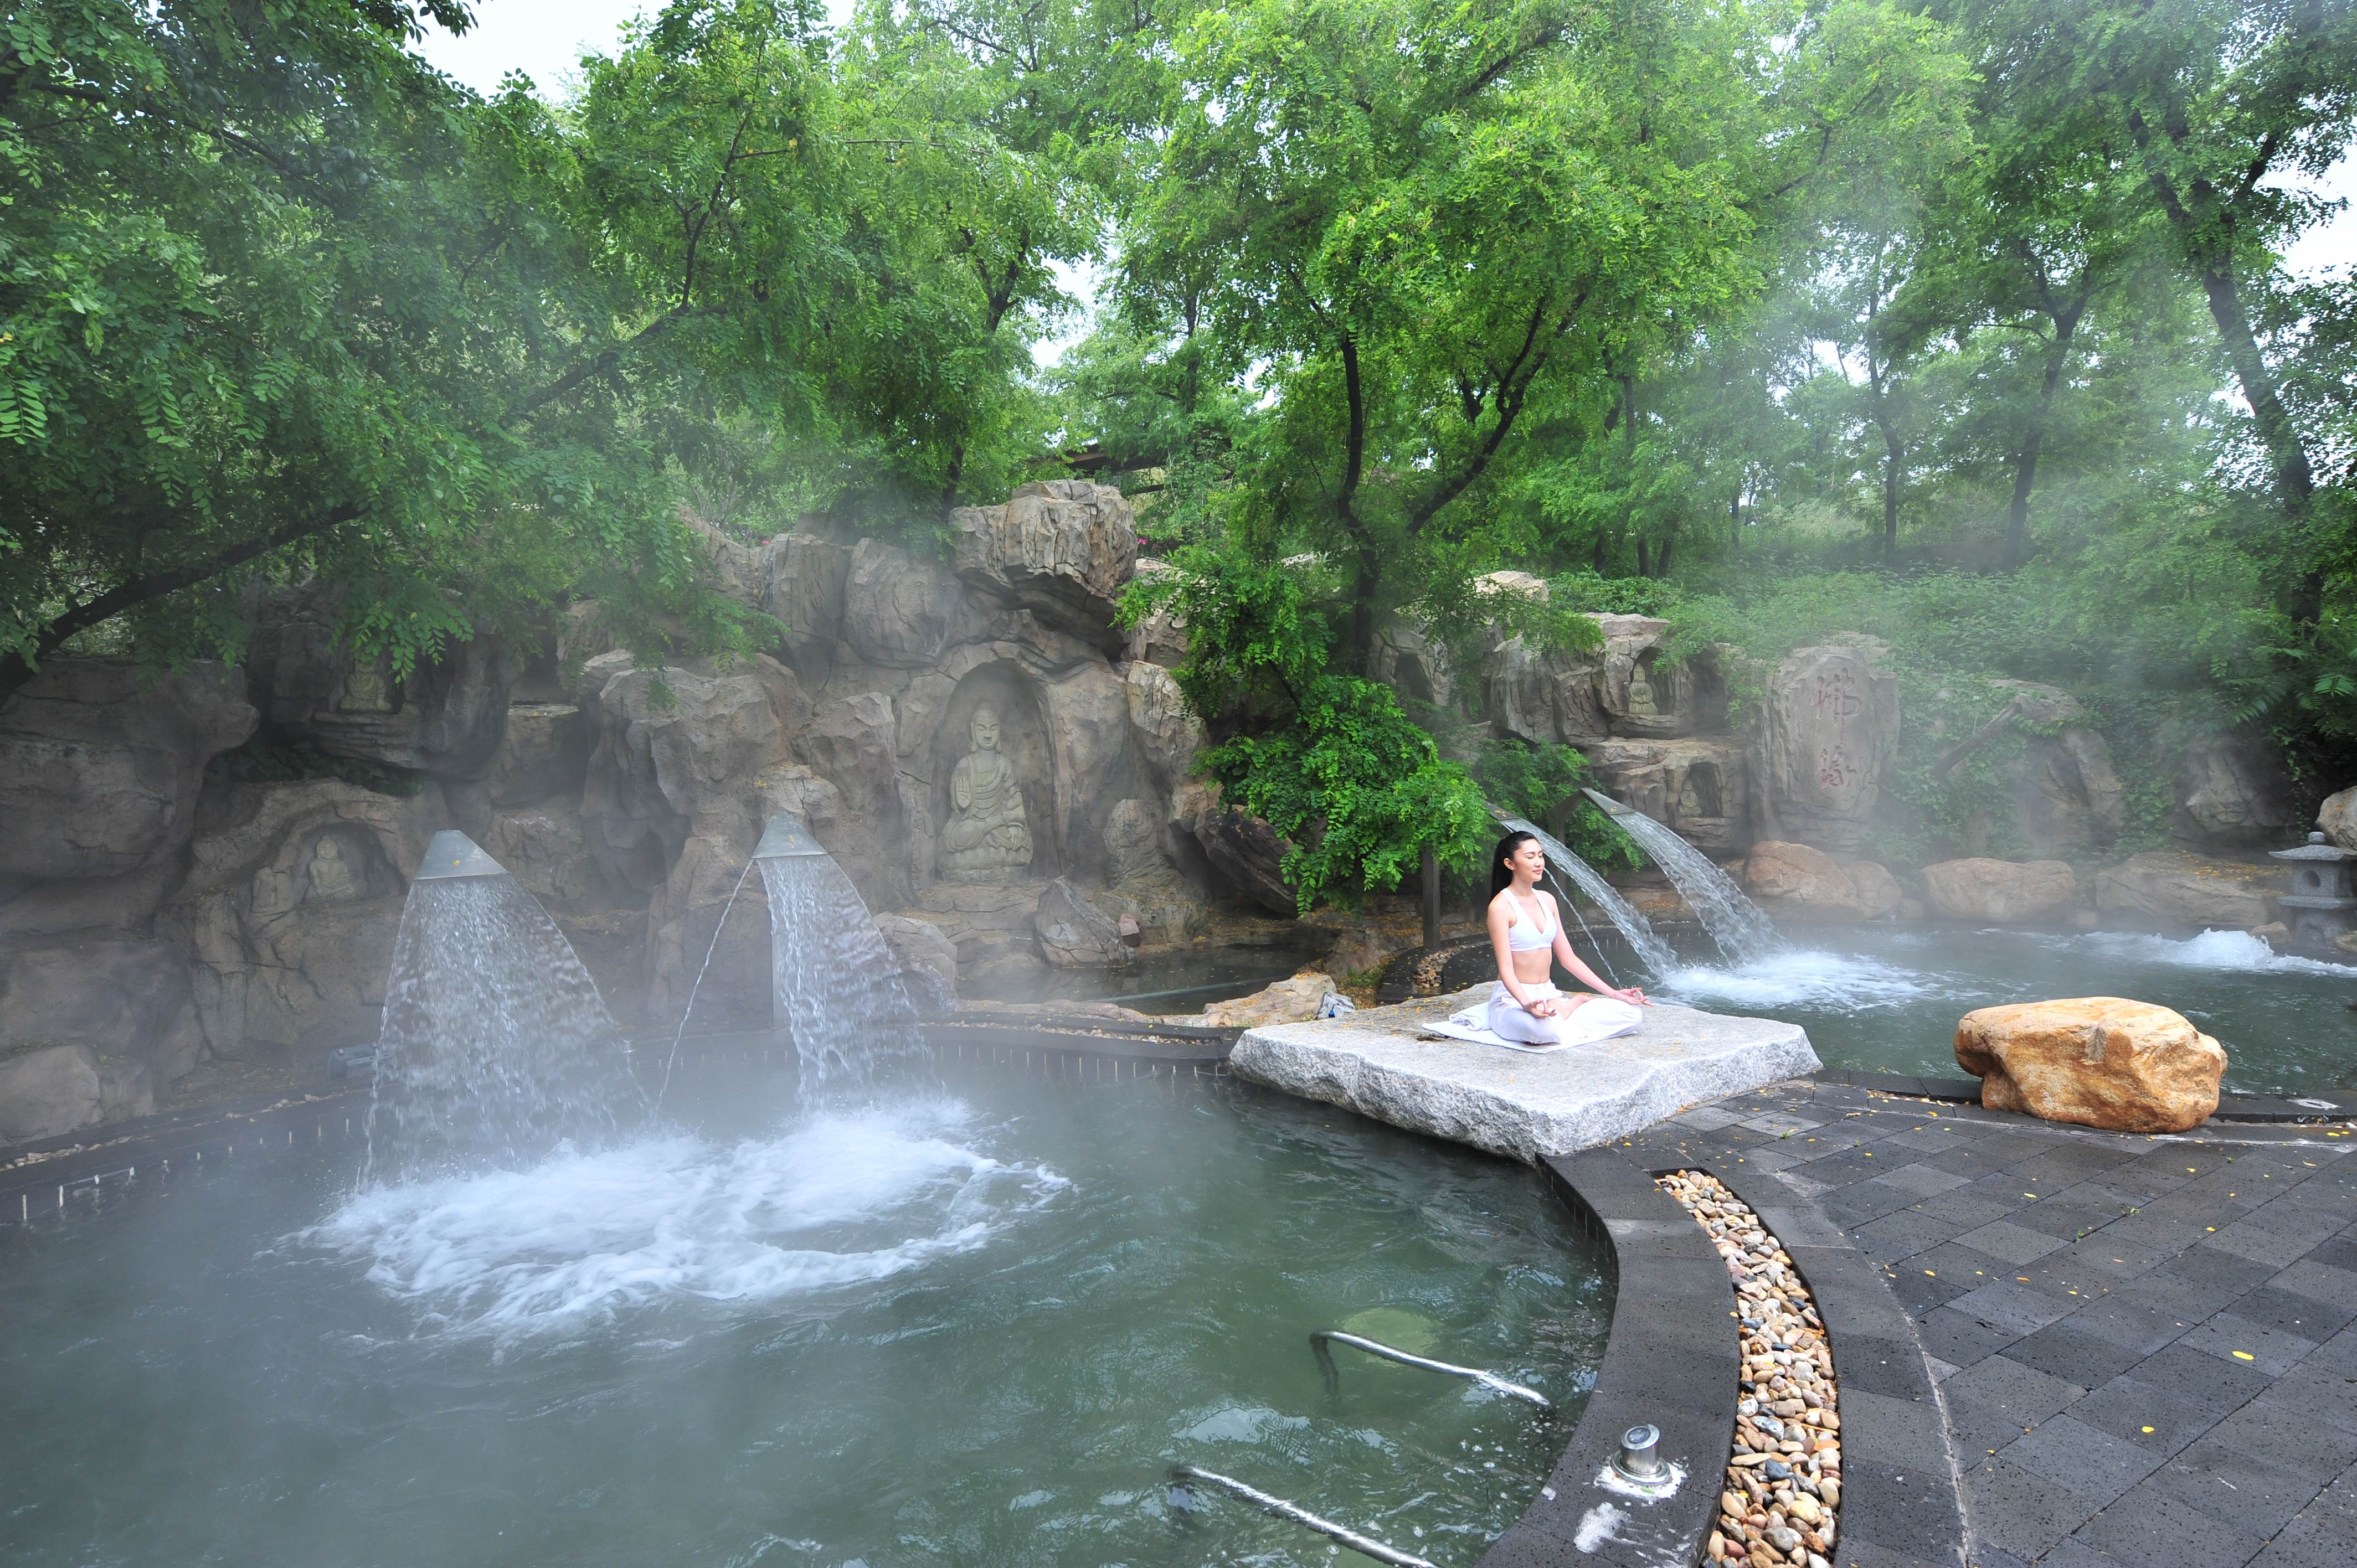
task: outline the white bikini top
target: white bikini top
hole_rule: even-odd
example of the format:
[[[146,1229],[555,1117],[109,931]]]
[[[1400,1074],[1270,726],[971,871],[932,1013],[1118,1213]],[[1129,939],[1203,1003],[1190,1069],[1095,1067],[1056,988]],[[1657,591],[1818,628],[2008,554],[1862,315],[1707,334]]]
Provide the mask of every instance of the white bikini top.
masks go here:
[[[1523,912],[1520,899],[1514,899],[1516,917],[1507,931],[1509,951],[1519,952],[1534,950],[1552,947],[1555,934],[1552,929],[1543,929]]]

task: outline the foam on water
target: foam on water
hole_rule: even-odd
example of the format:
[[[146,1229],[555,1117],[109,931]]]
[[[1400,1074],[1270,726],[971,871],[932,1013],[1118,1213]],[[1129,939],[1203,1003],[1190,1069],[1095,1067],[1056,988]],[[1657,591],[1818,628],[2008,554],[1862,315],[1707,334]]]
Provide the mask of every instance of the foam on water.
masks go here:
[[[2116,933],[2088,934],[2074,941],[2111,959],[2221,972],[2305,973],[2357,980],[2357,967],[2274,951],[2264,940],[2241,930],[2208,929],[2191,939],[2178,940],[2157,936]]]
[[[364,1263],[369,1280],[422,1312],[420,1332],[514,1339],[573,1334],[634,1312],[702,1301],[755,1309],[827,1288],[894,1276],[940,1257],[976,1250],[1013,1218],[1049,1201],[1070,1184],[1044,1165],[1006,1164],[978,1150],[974,1115],[956,1101],[935,1101],[815,1116],[771,1137],[723,1145],[688,1135],[660,1136],[588,1154],[565,1148],[535,1166],[364,1188],[328,1219],[288,1240]]]
[[[1727,1004],[1741,1008],[1813,1007],[1845,1012],[1863,1012],[1902,1007],[1916,1002],[1965,993],[1966,978],[1922,972],[1870,957],[1808,950],[1783,950],[1734,966],[1688,965],[1674,969],[1663,980],[1663,993],[1677,1000],[1700,1004]]]

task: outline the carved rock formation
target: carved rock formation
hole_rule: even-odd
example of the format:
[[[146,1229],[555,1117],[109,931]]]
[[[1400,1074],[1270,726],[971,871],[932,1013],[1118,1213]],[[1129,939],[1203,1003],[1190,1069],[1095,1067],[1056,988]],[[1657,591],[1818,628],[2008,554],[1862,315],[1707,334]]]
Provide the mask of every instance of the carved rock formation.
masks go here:
[[[0,712],[0,880],[123,876],[158,865],[178,852],[190,834],[206,764],[252,734],[257,717],[233,677],[216,664],[153,678],[130,660],[113,659],[52,658]]]
[[[952,515],[957,573],[966,580],[1081,636],[1110,653],[1118,652],[1125,639],[1114,625],[1114,610],[1137,561],[1137,537],[1130,505],[1117,489],[1081,479],[1061,479],[1022,485],[1004,505],[958,508]]]
[[[2274,918],[2274,898],[2287,888],[2287,876],[2279,863],[2250,863],[2166,850],[2143,852],[2098,873],[2095,892],[2097,908],[2108,916],[2133,912],[2169,927],[2247,930]]]
[[[1876,667],[1870,650],[1848,645],[1801,649],[1785,657],[1770,678],[1761,713],[1761,773],[1757,782],[1766,796],[1765,822],[1774,835],[1833,850],[1856,849],[1879,800],[1881,778],[1896,758],[1900,717],[1898,677]]]
[[[1288,979],[1277,982],[1244,997],[1211,1004],[1198,1016],[1186,1020],[1217,1027],[1251,1027],[1310,1020],[1317,1016],[1324,997],[1336,990],[1332,977],[1321,972],[1308,970]]]
[[[1221,805],[1216,789],[1201,783],[1189,783],[1174,796],[1173,811],[1178,822],[1198,842],[1210,864],[1248,900],[1273,914],[1291,917],[1297,912],[1297,899],[1279,869],[1286,848],[1286,841],[1264,820]]]
[[[965,596],[958,578],[942,566],[871,538],[855,546],[845,583],[842,618],[842,639],[862,661],[888,668],[916,669],[931,665],[941,657],[965,618]]]
[[[2344,849],[2357,850],[2357,786],[2340,791],[2327,798],[2320,805],[2316,821],[2316,827],[2326,833],[2329,843]]]
[[[1582,748],[1594,768],[1598,789],[1669,827],[1700,849],[1711,853],[1736,853],[1750,842],[1749,768],[1746,747],[1730,737],[1663,740],[1609,740]]]
[[[805,534],[787,533],[773,539],[766,550],[764,586],[759,607],[784,623],[790,646],[833,640],[841,635],[853,551],[844,544]]]
[[[282,590],[267,598],[256,618],[246,667],[249,690],[268,734],[279,739],[312,741],[321,752],[429,774],[439,780],[477,780],[485,778],[503,733],[513,665],[501,640],[487,636],[448,645],[441,658],[397,678],[382,661],[359,660],[334,642],[338,611],[332,596],[307,586]]]
[[[408,878],[434,832],[447,822],[445,805],[433,787],[407,799],[377,793],[340,779],[218,785],[206,795],[187,876],[159,917],[158,929],[176,938],[192,960],[196,1003],[212,1055],[230,1059],[300,1043],[358,1044],[374,1036]]]
[[[1041,895],[1033,920],[1042,955],[1052,967],[1115,967],[1127,964],[1132,958],[1114,920],[1106,917],[1083,898],[1068,880],[1060,877],[1050,882]]]
[[[186,959],[175,942],[110,934],[73,934],[18,943],[0,952],[0,1061],[22,1064],[18,1090],[47,1102],[47,1110],[10,1108],[8,1089],[0,1085],[0,1139],[54,1135],[97,1121],[150,1112],[156,1089],[183,1076],[196,1065],[204,1046]],[[6,1122],[53,1122],[70,1112],[80,1119],[39,1132],[5,1132]],[[63,1057],[32,1060],[58,1048],[79,1054],[94,1080]],[[82,1089],[95,1085],[95,1099],[83,1097]]]
[[[2019,863],[1976,857],[1943,862],[1922,868],[1926,901],[1933,913],[1952,918],[2005,924],[2056,919],[2069,912],[2076,900],[2076,876],[2068,863],[2058,861]]]
[[[2171,824],[2175,836],[2189,843],[2210,848],[2258,847],[2281,840],[2298,822],[2292,782],[2276,748],[2263,736],[2243,731],[2196,731],[2166,736],[2163,749],[2173,750],[2179,758],[2178,800]]]
[[[1787,842],[1769,841],[1753,844],[1744,868],[1744,888],[1777,918],[1805,922],[1857,922],[1878,918],[1898,908],[1902,897],[1898,883],[1884,867],[1871,861],[1839,862],[1818,849]]]

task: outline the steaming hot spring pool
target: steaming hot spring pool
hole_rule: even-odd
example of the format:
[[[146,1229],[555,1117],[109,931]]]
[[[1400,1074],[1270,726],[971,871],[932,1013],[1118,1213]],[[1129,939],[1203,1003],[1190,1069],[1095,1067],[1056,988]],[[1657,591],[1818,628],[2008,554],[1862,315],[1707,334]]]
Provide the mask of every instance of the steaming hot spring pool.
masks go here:
[[[985,1069],[867,1105],[799,1116],[782,1078],[694,1083],[705,1110],[683,1127],[527,1169],[354,1192],[350,1151],[209,1177],[22,1242],[1,1272],[0,1560],[7,1563],[452,1565],[1327,1563],[1327,1541],[1215,1493],[1174,1509],[1164,1481],[1180,1461],[1224,1472],[1448,1565],[1468,1563],[1530,1502],[1577,1416],[1609,1326],[1612,1288],[1560,1204],[1532,1170],[1226,1080],[1076,1085]],[[1306,1340],[1318,1327],[1345,1328],[1535,1386],[1563,1407],[1553,1421],[1462,1382],[1339,1350],[1340,1395],[1329,1397]]]
[[[2213,930],[2188,938],[2119,932],[2052,932],[1985,928],[1874,925],[1850,927],[1786,927],[1781,950],[1731,965],[1699,934],[1674,939],[1685,964],[1666,975],[1641,982],[1666,999],[1719,1012],[1771,1016],[1802,1025],[1828,1069],[1957,1078],[1953,1036],[1961,1015],[1979,1007],[2051,997],[2111,993],[2173,1007],[2220,1041],[2229,1055],[2225,1088],[2243,1093],[2298,1095],[2357,1086],[2357,967],[2276,951],[2245,932]],[[1615,948],[1610,961],[1630,968],[1626,948]]]

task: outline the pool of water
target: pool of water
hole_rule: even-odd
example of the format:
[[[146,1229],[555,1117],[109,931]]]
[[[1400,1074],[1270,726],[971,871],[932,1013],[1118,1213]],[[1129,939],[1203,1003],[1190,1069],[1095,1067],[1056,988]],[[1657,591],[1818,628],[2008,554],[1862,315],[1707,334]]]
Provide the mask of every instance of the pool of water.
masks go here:
[[[1728,966],[1705,940],[1675,940],[1692,961],[1652,985],[1663,998],[1717,1011],[1771,1016],[1802,1024],[1827,1068],[1956,1077],[1953,1038],[1959,1017],[1976,1007],[2045,998],[2115,994],[2174,1008],[2220,1041],[2229,1055],[2226,1087],[2238,1092],[2290,1094],[2357,1086],[2357,968],[2273,952],[2259,940],[2239,931],[2210,931],[2190,939],[2112,932],[2058,933],[1986,928],[1879,925],[1787,929],[1783,950],[1749,963]]]
[[[214,1177],[12,1245],[0,1262],[0,1563],[436,1565],[1328,1563],[1324,1540],[1217,1495],[1174,1507],[1164,1478],[1181,1461],[1224,1472],[1447,1564],[1469,1563],[1530,1500],[1576,1419],[1608,1329],[1612,1289],[1558,1202],[1530,1170],[1232,1082],[1078,1086],[990,1072],[859,1106],[798,1115],[774,1079],[701,1090],[715,1114],[600,1153],[563,1152],[536,1167],[353,1192],[349,1159]],[[1463,1383],[1341,1352],[1340,1394],[1326,1392],[1305,1337],[1335,1326],[1505,1373],[1566,1405],[1554,1422]]]

